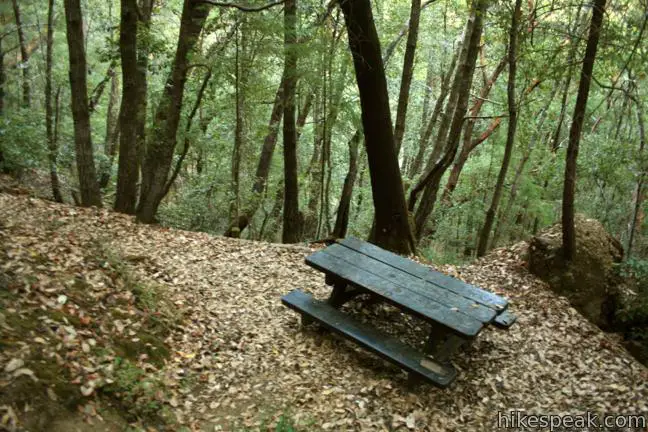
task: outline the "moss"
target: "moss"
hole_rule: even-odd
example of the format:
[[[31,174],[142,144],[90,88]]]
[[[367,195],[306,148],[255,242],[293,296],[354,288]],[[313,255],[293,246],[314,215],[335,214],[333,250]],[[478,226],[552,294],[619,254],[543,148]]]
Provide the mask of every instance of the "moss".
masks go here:
[[[168,359],[170,355],[169,349],[164,341],[156,335],[141,331],[131,338],[122,338],[114,340],[115,346],[115,350],[119,356],[131,360],[136,360],[143,354],[148,355],[150,362],[158,366],[162,365],[165,359]],[[133,339],[139,339],[134,342]]]
[[[164,387],[162,381],[155,376],[148,373],[127,359],[117,358],[115,362],[115,378],[114,382],[102,388],[102,393],[113,398],[127,414],[127,420],[134,421],[144,418],[148,424],[162,426],[176,423],[176,419],[172,412],[165,408],[159,399],[159,395],[164,393]]]

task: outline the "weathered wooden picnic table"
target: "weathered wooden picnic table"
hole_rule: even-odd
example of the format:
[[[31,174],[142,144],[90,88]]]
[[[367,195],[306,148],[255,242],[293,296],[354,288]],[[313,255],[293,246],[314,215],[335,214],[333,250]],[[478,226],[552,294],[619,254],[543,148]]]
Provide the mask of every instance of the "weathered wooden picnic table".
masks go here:
[[[301,313],[304,323],[315,321],[366,348],[409,372],[411,382],[422,378],[440,387],[447,387],[456,378],[456,371],[449,360],[459,347],[472,341],[486,325],[493,324],[501,328],[507,328],[515,322],[515,316],[507,310],[508,304],[506,299],[454,278],[355,238],[346,238],[307,257],[306,264],[326,273],[326,283],[334,288],[327,302],[314,299],[311,295],[295,290],[282,297],[282,302],[287,306]],[[366,323],[362,323],[339,309],[343,304],[357,295],[368,293],[428,322],[431,326],[430,334],[422,352]]]

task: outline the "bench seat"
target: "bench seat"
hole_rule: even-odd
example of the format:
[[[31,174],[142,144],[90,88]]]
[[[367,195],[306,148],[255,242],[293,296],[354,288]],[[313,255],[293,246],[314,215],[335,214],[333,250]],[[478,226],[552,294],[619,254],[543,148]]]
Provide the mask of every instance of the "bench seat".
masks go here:
[[[447,387],[456,377],[456,370],[452,365],[439,363],[408,345],[370,326],[360,322],[323,301],[316,300],[311,295],[298,290],[294,290],[281,298],[283,304],[292,309],[351,340],[388,361],[406,370],[415,376],[420,377],[441,388]]]

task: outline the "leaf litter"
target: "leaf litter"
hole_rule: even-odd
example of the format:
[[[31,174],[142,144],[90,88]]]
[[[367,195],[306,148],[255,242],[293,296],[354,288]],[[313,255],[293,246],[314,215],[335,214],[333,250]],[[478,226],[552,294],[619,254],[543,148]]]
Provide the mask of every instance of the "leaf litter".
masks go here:
[[[104,210],[69,207],[24,196],[0,193],[0,273],[10,277],[2,288],[0,372],[0,394],[20,380],[44,380],[43,396],[53,401],[63,398],[61,380],[76,389],[79,409],[90,423],[100,421],[101,411],[96,408],[107,395],[122,399],[121,411],[127,410],[128,402],[144,403],[156,414],[150,420],[143,411],[124,416],[128,421],[160,428],[160,417],[172,419],[168,430],[271,430],[285,413],[302,430],[367,431],[455,431],[495,429],[498,411],[523,410],[529,413],[579,414],[587,410],[603,413],[648,413],[648,372],[622,348],[615,336],[603,333],[526,271],[524,259],[526,242],[494,251],[486,257],[464,267],[444,266],[438,270],[507,297],[519,321],[507,332],[488,327],[474,343],[453,358],[460,375],[446,391],[425,385],[408,391],[405,373],[348,342],[310,326],[302,327],[296,314],[280,305],[280,297],[296,287],[324,299],[330,293],[322,275],[304,264],[304,258],[316,248],[254,242],[138,224],[131,217]],[[381,304],[364,307],[360,299],[345,306],[345,310],[417,346],[425,338],[426,324]],[[0,396],[0,416],[6,429],[17,430],[25,402]],[[43,364],[56,364],[66,372],[54,386],[41,371]],[[21,315],[35,319],[18,340],[15,326]],[[166,327],[161,345],[151,337],[157,327]]]

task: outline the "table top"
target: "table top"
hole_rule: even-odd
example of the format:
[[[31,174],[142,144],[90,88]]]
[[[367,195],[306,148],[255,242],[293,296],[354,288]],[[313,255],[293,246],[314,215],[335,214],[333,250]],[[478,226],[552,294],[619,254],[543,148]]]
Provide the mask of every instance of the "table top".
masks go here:
[[[454,278],[443,274],[408,259],[384,250],[374,245],[354,238],[346,238],[307,257],[305,261],[308,265],[336,278],[345,280],[349,284],[377,295],[405,311],[441,325],[454,333],[464,337],[472,338],[477,335],[484,325],[491,323],[495,317],[506,309],[508,304],[506,299]]]

